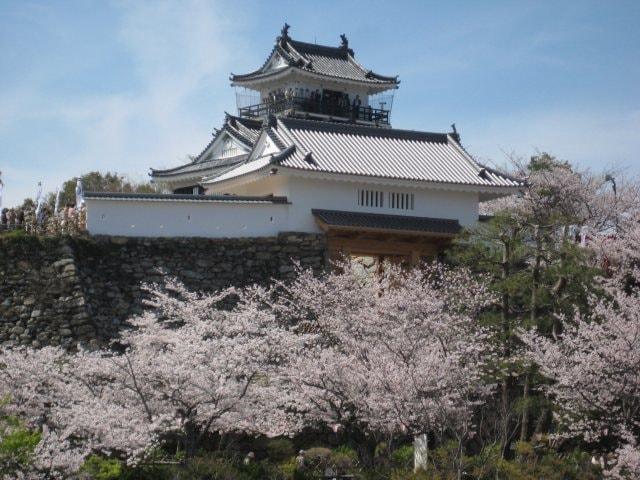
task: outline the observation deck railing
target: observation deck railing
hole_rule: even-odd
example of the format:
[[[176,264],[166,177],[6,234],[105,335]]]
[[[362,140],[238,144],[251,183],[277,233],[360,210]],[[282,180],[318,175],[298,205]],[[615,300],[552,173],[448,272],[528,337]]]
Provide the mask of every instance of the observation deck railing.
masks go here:
[[[282,99],[239,108],[239,115],[242,117],[261,117],[290,110],[314,114],[345,118],[354,121],[360,121],[378,124],[389,125],[390,117],[390,110],[373,108],[368,106],[340,105],[341,104],[323,99],[319,101],[307,98],[299,97],[294,97],[289,99]]]

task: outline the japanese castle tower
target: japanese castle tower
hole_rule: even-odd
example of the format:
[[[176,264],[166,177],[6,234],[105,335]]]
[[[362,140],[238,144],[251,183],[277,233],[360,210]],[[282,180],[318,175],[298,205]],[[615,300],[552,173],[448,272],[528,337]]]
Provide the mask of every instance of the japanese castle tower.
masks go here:
[[[86,194],[89,233],[138,236],[258,237],[276,235],[281,232],[326,232],[330,252],[415,260],[432,255],[464,226],[471,226],[478,221],[478,202],[516,192],[520,182],[476,162],[461,146],[458,133],[432,133],[391,128],[392,97],[400,82],[397,76],[385,76],[363,67],[357,60],[344,34],[339,46],[325,46],[292,40],[286,23],[263,65],[253,72],[229,77],[237,91],[238,115],[227,114],[222,127],[216,130],[211,141],[191,163],[164,170],[151,169],[151,179],[165,190],[166,194]]]

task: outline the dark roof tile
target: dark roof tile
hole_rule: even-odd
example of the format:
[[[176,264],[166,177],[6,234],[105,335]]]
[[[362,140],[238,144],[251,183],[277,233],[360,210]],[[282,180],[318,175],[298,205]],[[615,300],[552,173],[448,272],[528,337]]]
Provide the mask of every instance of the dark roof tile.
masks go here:
[[[233,157],[214,159],[209,158],[205,155],[217,137],[225,131],[242,143],[248,148],[251,149],[259,137],[262,127],[262,121],[254,119],[242,118],[227,114],[222,128],[218,130],[212,139],[195,159],[190,163],[166,169],[155,169],[151,168],[150,176],[155,178],[164,177],[171,177],[191,173],[204,172],[205,176],[209,170],[210,174],[225,167],[229,167],[239,163],[247,158],[247,154],[238,155]]]
[[[282,204],[288,203],[287,197],[279,196],[247,196],[225,195],[201,195],[179,194],[158,194],[136,193],[104,192],[87,192],[83,195],[85,199],[100,199],[123,200],[173,201],[217,202],[263,203]]]
[[[319,75],[381,85],[387,84],[392,88],[399,83],[397,76],[383,76],[366,69],[355,60],[353,50],[343,47],[334,47],[303,42],[293,40],[288,38],[284,40],[280,39],[261,68],[251,73],[240,75],[231,75],[231,81],[240,83],[269,76],[284,71],[287,67],[296,68]],[[271,70],[266,69],[271,58],[276,54],[280,55],[286,62],[286,66]]]
[[[334,227],[343,228],[347,227],[414,232],[420,232],[436,234],[454,235],[460,231],[461,227],[458,220],[450,219],[380,214],[366,213],[347,211],[313,209],[312,214],[321,221],[330,227]]]

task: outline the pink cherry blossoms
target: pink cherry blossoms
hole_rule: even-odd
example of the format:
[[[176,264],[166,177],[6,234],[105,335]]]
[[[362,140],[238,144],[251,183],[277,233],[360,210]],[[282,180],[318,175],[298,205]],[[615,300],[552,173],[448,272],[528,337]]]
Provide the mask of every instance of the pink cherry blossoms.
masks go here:
[[[606,295],[599,297],[592,296],[589,314],[583,315],[578,314],[572,319],[565,319],[563,333],[556,341],[531,332],[522,334],[522,338],[529,348],[529,358],[538,365],[542,373],[554,382],[544,388],[560,407],[558,418],[564,428],[563,435],[583,437],[587,441],[621,446],[616,452],[616,458],[607,474],[615,478],[638,478],[640,471],[640,272],[634,259],[638,257],[638,226],[636,222],[628,231],[607,243],[609,258],[620,261],[611,265],[612,276],[600,282]]]
[[[282,285],[285,294],[281,295],[274,307],[300,329],[309,332],[304,346],[291,360],[289,377],[294,386],[294,405],[306,420],[339,426],[356,435],[359,431],[420,434],[428,432],[454,434],[461,441],[473,432],[472,409],[492,388],[480,381],[484,364],[491,356],[485,333],[476,322],[476,313],[493,300],[480,279],[473,279],[465,269],[454,271],[437,266],[405,272],[389,264],[380,277],[365,277],[355,263],[340,265],[340,271],[315,279],[310,272],[304,272],[289,286]]]
[[[132,320],[132,328],[121,335],[119,350],[80,351],[72,355],[56,348],[3,351],[0,378],[3,393],[11,398],[10,410],[44,432],[33,472],[62,477],[77,470],[88,453],[115,455],[136,464],[168,434],[177,435],[187,456],[194,453],[210,432],[242,432],[271,435],[290,434],[312,425],[326,425],[338,430],[357,426],[372,432],[454,432],[462,438],[472,432],[471,410],[490,389],[480,381],[482,367],[488,354],[483,331],[475,323],[477,311],[492,300],[482,283],[465,272],[435,267],[407,272],[390,266],[381,278],[366,277],[352,264],[343,264],[340,271],[319,278],[304,270],[291,285],[275,284],[272,289],[252,288],[209,295],[191,293],[170,279],[163,288],[153,289],[146,313]],[[218,309],[218,302],[232,293],[240,299],[232,310]]]
[[[279,328],[274,316],[260,309],[251,290],[244,294],[239,308],[231,312],[216,308],[216,303],[231,292],[227,291],[217,295],[200,295],[188,292],[179,284],[169,279],[164,289],[153,290],[149,308],[145,314],[132,320],[133,329],[124,332],[120,341],[125,350],[120,354],[109,350],[91,352],[83,351],[70,355],[57,348],[4,351],[2,361],[6,366],[0,374],[3,393],[11,398],[11,410],[45,432],[35,468],[50,475],[64,476],[78,467],[88,453],[116,454],[134,463],[144,459],[148,452],[168,433],[178,434],[187,455],[194,452],[202,438],[212,431],[242,431],[275,434],[286,433],[285,413],[280,409],[276,370],[282,353],[292,348],[284,342],[292,338]]]

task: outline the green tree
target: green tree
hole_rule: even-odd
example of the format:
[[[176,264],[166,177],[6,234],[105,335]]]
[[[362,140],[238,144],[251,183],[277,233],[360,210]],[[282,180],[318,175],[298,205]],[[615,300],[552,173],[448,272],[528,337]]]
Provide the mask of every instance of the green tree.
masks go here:
[[[154,193],[159,191],[158,187],[148,182],[136,182],[131,180],[125,175],[118,174],[117,172],[105,172],[91,171],[80,176],[82,183],[85,192],[114,192],[137,193]],[[77,180],[76,176],[65,181],[61,188],[61,195],[60,206],[70,205],[74,205],[76,200],[75,191]],[[33,198],[27,197],[18,208],[26,211],[35,209],[35,203]],[[56,193],[52,192],[44,193],[46,199],[45,203],[53,209],[55,204]]]
[[[538,381],[535,368],[522,361],[519,353],[521,346],[515,332],[521,328],[535,328],[550,335],[558,335],[563,327],[559,319],[564,314],[571,314],[574,307],[587,308],[587,297],[598,269],[592,261],[589,249],[580,247],[577,235],[584,227],[594,231],[605,231],[615,225],[617,216],[622,214],[627,205],[607,185],[606,177],[578,171],[566,162],[562,162],[547,154],[540,154],[524,165],[516,165],[516,176],[526,180],[519,195],[492,202],[493,215],[489,220],[466,232],[456,241],[448,256],[453,263],[465,265],[489,276],[491,284],[500,301],[484,315],[484,321],[493,330],[498,358],[491,371],[491,379],[500,385],[496,405],[487,407],[498,413],[488,421],[484,414],[481,418],[492,426],[484,431],[491,432],[486,440],[500,444],[502,457],[507,456],[514,440],[526,441],[534,433],[541,433],[550,419],[549,408],[540,397],[531,397]],[[532,431],[531,422],[535,416],[536,424]]]
[[[137,193],[153,193],[157,191],[157,187],[148,182],[144,183],[137,183],[128,179],[125,175],[121,175],[115,172],[107,172],[103,173],[96,171],[92,171],[84,174],[80,177],[85,192],[114,192]],[[77,178],[71,178],[63,183],[61,191],[61,205],[75,204],[75,191]],[[53,205],[55,201],[55,194],[52,194],[48,201]]]
[[[23,422],[14,416],[7,415],[4,411],[0,411],[0,475],[3,478],[12,478],[17,473],[27,470],[33,459],[33,453],[40,440],[40,434],[25,427]],[[6,404],[6,399],[0,403],[0,409]]]

